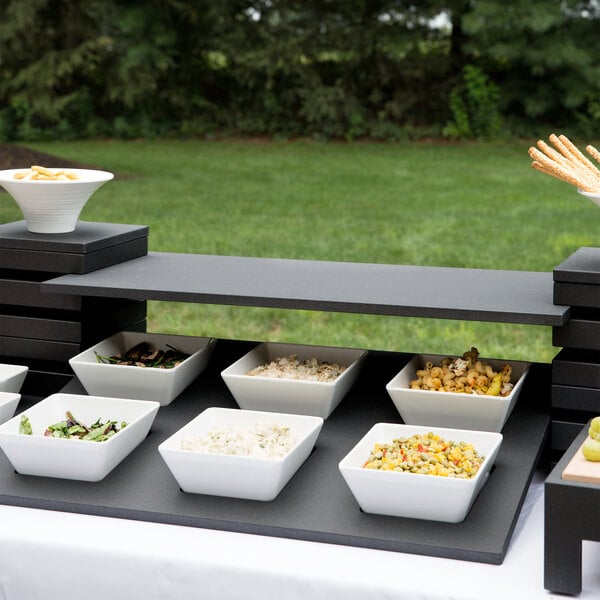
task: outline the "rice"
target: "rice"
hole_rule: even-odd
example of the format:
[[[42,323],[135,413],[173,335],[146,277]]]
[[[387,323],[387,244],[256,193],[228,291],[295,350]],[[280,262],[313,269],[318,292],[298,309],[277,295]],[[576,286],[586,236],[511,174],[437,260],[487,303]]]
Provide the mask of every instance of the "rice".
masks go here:
[[[279,459],[286,455],[296,442],[296,438],[291,433],[289,427],[271,423],[257,423],[248,426],[234,425],[228,425],[213,429],[204,436],[189,436],[182,439],[181,446],[182,450],[229,455],[246,456],[269,459]]]

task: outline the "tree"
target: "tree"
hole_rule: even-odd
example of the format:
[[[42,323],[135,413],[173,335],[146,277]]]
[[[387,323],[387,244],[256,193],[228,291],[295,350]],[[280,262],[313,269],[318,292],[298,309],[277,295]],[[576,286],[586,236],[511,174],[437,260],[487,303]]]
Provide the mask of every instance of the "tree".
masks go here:
[[[595,126],[595,133],[600,133],[600,123],[589,110],[600,110],[600,48],[600,3],[593,0],[583,2],[575,0],[513,0],[506,2],[495,0],[477,0],[463,16],[463,29],[469,34],[469,40],[465,42],[465,52],[473,62],[480,64],[500,89],[500,107],[503,113],[521,122],[526,121],[534,125],[574,126],[578,117],[588,118],[589,124]]]
[[[6,0],[0,4],[0,139],[37,139],[46,135],[55,137],[193,135],[230,131],[238,134],[307,135],[354,138],[361,136],[394,139],[440,134],[445,124],[449,136],[496,136],[501,116],[516,134],[547,125],[576,125],[590,133],[600,132],[600,39],[597,33],[600,16],[599,0],[346,0],[28,0]]]

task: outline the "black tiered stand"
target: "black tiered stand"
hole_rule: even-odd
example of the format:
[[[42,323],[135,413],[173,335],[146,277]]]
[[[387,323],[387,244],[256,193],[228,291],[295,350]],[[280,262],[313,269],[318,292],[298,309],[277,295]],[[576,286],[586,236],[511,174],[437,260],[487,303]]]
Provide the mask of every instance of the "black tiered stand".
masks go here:
[[[31,297],[32,309],[84,312],[82,306],[141,303],[144,318],[130,323],[145,328],[145,302],[151,300],[221,304],[529,324],[553,327],[553,344],[564,347],[551,366],[534,364],[514,413],[504,428],[505,441],[489,480],[464,523],[453,525],[361,514],[337,470],[337,462],[374,422],[399,418],[384,387],[410,357],[399,353],[372,352],[355,386],[325,424],[314,453],[275,501],[262,503],[181,493],[156,451],[156,444],[208,405],[236,406],[220,377],[220,371],[256,342],[221,340],[206,371],[171,405],[161,408],[151,434],[133,455],[98,485],[15,475],[3,457],[0,463],[0,502],[20,505],[346,544],[499,564],[503,559],[529,483],[545,445],[552,419],[551,448],[558,456],[576,439],[589,415],[597,411],[600,365],[597,342],[600,277],[596,249],[581,249],[552,273],[445,268],[147,252],[147,229],[128,226],[80,223],[74,238],[28,234],[22,222],[0,226],[2,323],[11,325],[14,335],[0,337],[6,350],[8,340],[38,332],[38,338],[52,337],[54,313],[42,316],[42,323],[35,323],[22,302],[23,314],[12,314],[24,294]],[[554,470],[547,484],[552,520],[560,519],[562,527],[578,521],[577,510],[566,514],[552,505],[565,490],[582,489],[581,485],[554,482]],[[103,325],[91,335],[75,334],[74,346],[60,356],[62,362],[86,344],[115,330]],[[68,269],[56,269],[58,254],[73,254],[69,243],[80,246]],[[79,382],[72,378],[63,391],[82,392]],[[546,588],[562,592],[558,582],[546,577]],[[547,540],[559,529],[547,522]],[[546,553],[547,569],[553,568],[554,555]],[[571,583],[567,593],[579,591]],[[121,319],[115,326],[129,328]]]
[[[587,436],[589,420],[600,413],[600,248],[586,248],[578,250],[554,270],[554,298],[557,303],[568,303],[573,307],[571,317],[565,325],[553,328],[553,344],[564,347],[554,360],[552,367],[552,429],[553,449],[566,451],[547,479],[545,485],[545,587],[554,592],[575,595],[581,591],[582,540],[600,541],[600,484],[584,483],[562,479],[562,472]]]

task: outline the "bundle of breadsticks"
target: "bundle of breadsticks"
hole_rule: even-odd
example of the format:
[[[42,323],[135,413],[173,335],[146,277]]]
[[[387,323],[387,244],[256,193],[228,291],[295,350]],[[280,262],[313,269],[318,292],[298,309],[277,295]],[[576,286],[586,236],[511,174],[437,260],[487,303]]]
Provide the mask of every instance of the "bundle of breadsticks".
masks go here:
[[[579,190],[587,192],[600,193],[600,169],[590,160],[564,135],[551,134],[548,139],[555,148],[538,139],[537,147],[529,147],[529,155],[533,159],[532,167],[539,171],[576,186]],[[587,144],[586,151],[594,160],[600,163],[600,151],[593,146]]]

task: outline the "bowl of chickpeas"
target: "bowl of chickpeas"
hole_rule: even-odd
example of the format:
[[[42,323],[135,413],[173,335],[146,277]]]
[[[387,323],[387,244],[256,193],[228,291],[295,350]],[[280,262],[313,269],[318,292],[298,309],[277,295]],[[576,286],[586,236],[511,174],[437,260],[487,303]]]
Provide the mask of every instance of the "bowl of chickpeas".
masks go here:
[[[385,387],[405,424],[447,427],[495,432],[501,431],[513,410],[529,369],[529,363],[518,361],[508,361],[480,358],[477,348],[472,348],[461,356],[427,355],[423,354],[415,355]]]
[[[28,169],[12,169],[0,171],[0,183],[15,201],[23,214],[28,231],[35,233],[54,234],[68,233],[75,230],[80,214],[88,200],[97,189],[114,178],[114,174],[107,171],[88,169],[71,169],[61,168],[51,169],[35,165]]]

